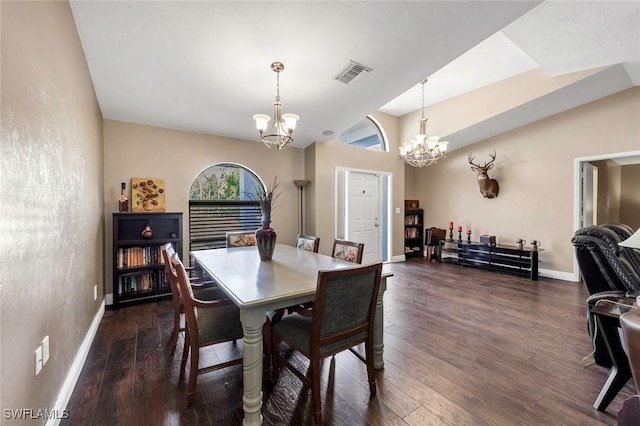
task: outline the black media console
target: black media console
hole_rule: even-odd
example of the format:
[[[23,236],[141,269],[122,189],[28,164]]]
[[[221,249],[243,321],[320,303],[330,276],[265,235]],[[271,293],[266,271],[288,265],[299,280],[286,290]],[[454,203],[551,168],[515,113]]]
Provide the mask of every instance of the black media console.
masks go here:
[[[538,252],[543,250],[533,251],[528,248],[519,249],[514,246],[496,245],[484,245],[477,242],[473,242],[445,240],[441,241],[442,257],[443,262],[457,263],[463,266],[471,266],[499,272],[513,274],[524,277],[528,277],[532,280],[538,280]]]

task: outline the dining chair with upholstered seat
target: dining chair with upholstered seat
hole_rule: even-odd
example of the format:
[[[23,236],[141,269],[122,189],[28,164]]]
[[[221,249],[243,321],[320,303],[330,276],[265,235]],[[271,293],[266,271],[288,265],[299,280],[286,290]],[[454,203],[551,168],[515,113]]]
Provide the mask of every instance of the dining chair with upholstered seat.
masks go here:
[[[203,367],[200,366],[200,349],[209,346],[225,342],[230,342],[244,338],[239,309],[233,302],[227,299],[209,300],[203,300],[196,297],[190,283],[184,266],[178,257],[174,254],[170,260],[172,266],[179,285],[180,293],[184,306],[186,323],[185,338],[185,346],[182,356],[180,374],[180,381],[184,380],[187,360],[190,352],[190,369],[186,400],[187,407],[192,404],[195,392],[197,376],[202,374],[242,363],[242,357],[224,362]]]
[[[272,325],[274,372],[278,373],[280,366],[284,366],[300,379],[312,391],[314,418],[317,425],[322,425],[320,385],[320,367],[323,359],[363,343],[365,347],[365,355],[352,351],[366,366],[371,397],[376,395],[376,381],[374,371],[373,348],[373,338],[375,310],[381,279],[382,263],[378,262],[373,264],[344,269],[319,272],[313,310],[301,310],[283,317]],[[297,369],[280,350],[282,342],[309,359],[309,366],[306,374]]]
[[[446,240],[446,230],[434,227],[431,227],[425,231],[426,234],[425,243],[427,254],[427,260],[430,261],[434,255],[437,261],[441,261],[441,243],[439,242]]]
[[[296,248],[302,250],[318,253],[320,239],[319,237],[309,236],[298,234],[296,240]],[[294,307],[292,306],[287,308],[283,308],[276,310],[274,314],[274,318],[280,318],[287,311],[292,312]],[[313,306],[313,302],[306,302],[298,306],[309,308]]]
[[[170,345],[171,355],[175,352],[179,333],[185,331],[185,326],[182,326],[182,317],[184,313],[184,305],[181,296],[176,274],[171,263],[171,257],[175,256],[179,258],[171,243],[167,243],[161,247],[161,252],[164,262],[166,278],[169,283],[172,296],[172,301],[174,317],[174,321],[173,328],[170,340]],[[189,279],[191,286],[197,294],[198,299],[209,300],[226,299],[226,295],[217,285],[214,281],[204,280],[200,277]]]
[[[341,239],[334,239],[332,251],[332,257],[344,260],[355,263],[361,264],[363,256],[364,248],[364,243],[360,243]]]
[[[319,237],[303,235],[298,233],[296,240],[296,248],[316,253],[318,252],[320,239]]]
[[[255,232],[253,231],[231,231],[226,233],[226,247],[233,247],[254,246],[256,245]]]
[[[334,239],[332,250],[332,257],[351,262],[361,264],[364,250],[364,243],[360,243],[339,239]],[[309,309],[313,308],[313,300],[297,306],[300,308]],[[293,311],[293,307],[288,308],[289,312]]]

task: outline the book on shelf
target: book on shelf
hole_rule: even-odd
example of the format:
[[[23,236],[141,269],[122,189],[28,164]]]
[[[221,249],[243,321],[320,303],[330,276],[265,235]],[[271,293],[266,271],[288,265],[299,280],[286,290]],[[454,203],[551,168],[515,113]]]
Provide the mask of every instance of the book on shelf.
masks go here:
[[[406,229],[405,230],[405,238],[419,238],[420,236],[421,230],[418,228],[408,228]]]
[[[413,214],[411,215],[406,215],[405,218],[405,225],[420,225],[420,219],[418,214]]]
[[[124,295],[145,292],[149,292],[160,289],[164,289],[168,287],[168,284],[166,280],[166,272],[163,270],[151,271],[153,272],[123,274],[119,276],[119,294]]]
[[[117,254],[117,265],[118,269],[122,269],[147,266],[150,265],[164,265],[164,260],[161,254],[161,246],[147,246],[145,247],[137,247],[119,248]]]

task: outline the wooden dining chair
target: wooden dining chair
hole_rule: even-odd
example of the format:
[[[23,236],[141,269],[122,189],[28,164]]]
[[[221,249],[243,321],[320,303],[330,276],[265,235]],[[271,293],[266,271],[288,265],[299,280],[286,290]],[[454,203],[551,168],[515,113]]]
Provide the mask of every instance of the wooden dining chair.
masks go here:
[[[339,239],[334,239],[333,247],[332,252],[332,257],[348,261],[359,264],[363,263],[362,262],[363,255],[364,249],[364,243],[353,242],[351,241]]]
[[[298,234],[296,240],[296,248],[316,253],[318,252],[320,239],[319,237],[302,235],[303,234]]]
[[[364,250],[364,243],[359,243],[346,240],[335,239],[333,244],[332,253],[332,257],[349,261],[354,263],[361,264]],[[312,309],[314,305],[313,300],[297,306],[300,308]],[[286,311],[292,312],[294,307],[289,307]],[[277,315],[282,315],[279,311]]]
[[[176,273],[171,263],[171,256],[179,257],[170,242],[161,247],[161,251],[164,262],[166,277],[170,287],[172,296],[172,302],[174,317],[174,321],[173,328],[170,340],[170,345],[171,355],[175,352],[179,333],[184,332],[186,328],[182,325],[184,312],[184,304],[181,295]],[[197,294],[198,299],[209,300],[226,299],[226,295],[219,289],[214,281],[203,280],[199,277],[189,279],[191,286]]]
[[[425,244],[427,252],[427,260],[430,261],[434,255],[435,259],[439,262],[441,261],[441,241],[446,240],[446,229],[440,229],[435,227],[431,227],[425,231],[426,236],[425,240]]]
[[[285,366],[312,390],[314,418],[317,425],[322,425],[320,385],[320,366],[323,359],[363,343],[365,347],[365,356],[351,350],[358,358],[366,364],[370,395],[376,396],[376,381],[374,371],[373,346],[374,316],[381,279],[382,263],[377,263],[345,269],[319,272],[313,310],[303,310],[283,317],[272,324],[274,370],[277,375],[281,366]],[[306,374],[297,369],[284,353],[279,349],[282,342],[309,359],[309,368]]]
[[[298,234],[296,240],[296,248],[302,250],[318,253],[320,239],[319,237],[309,236]],[[292,312],[294,307],[292,306],[287,308],[282,308],[275,311],[274,316],[275,318],[279,318],[287,312]],[[310,308],[313,306],[313,302],[309,301],[299,306],[306,308]]]
[[[195,392],[197,376],[202,374],[242,363],[242,357],[223,362],[202,367],[200,365],[200,349],[209,346],[225,342],[231,342],[243,338],[243,331],[238,307],[231,301],[227,299],[209,300],[203,300],[196,297],[190,283],[184,266],[178,257],[174,254],[170,260],[178,282],[184,306],[186,323],[185,338],[185,346],[182,356],[180,374],[180,381],[184,381],[187,359],[190,352],[190,369],[186,400],[187,407],[192,404]]]
[[[231,231],[226,233],[226,247],[233,247],[254,246],[256,245],[255,232],[249,231]]]

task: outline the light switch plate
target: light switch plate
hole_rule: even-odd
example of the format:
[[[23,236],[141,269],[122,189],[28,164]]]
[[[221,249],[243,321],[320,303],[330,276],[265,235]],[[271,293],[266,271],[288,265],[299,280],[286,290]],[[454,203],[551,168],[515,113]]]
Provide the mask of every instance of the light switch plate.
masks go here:
[[[35,369],[35,375],[38,375],[41,370],[43,365],[42,358],[42,346],[38,346],[34,353]]]
[[[42,351],[42,365],[44,366],[47,362],[49,358],[50,353],[49,348],[49,337],[48,335],[43,338],[43,339],[41,343]]]

